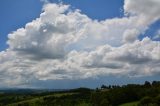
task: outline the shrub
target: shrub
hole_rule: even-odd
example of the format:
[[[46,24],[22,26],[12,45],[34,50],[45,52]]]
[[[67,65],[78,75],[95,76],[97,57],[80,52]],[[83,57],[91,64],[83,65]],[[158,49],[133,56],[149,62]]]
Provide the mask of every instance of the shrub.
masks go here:
[[[152,98],[147,96],[145,97],[144,97],[140,100],[139,105],[140,106],[150,106],[152,103]]]

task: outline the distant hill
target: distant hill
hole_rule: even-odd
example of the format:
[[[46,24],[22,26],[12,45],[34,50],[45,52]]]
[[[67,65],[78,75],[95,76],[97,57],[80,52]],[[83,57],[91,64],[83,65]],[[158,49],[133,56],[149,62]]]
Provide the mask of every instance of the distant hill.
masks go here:
[[[131,84],[119,86],[120,85],[102,85],[101,87],[94,89],[86,88],[66,89],[12,89],[0,90],[0,106],[133,106],[160,106],[160,81],[154,81],[151,83],[147,81],[142,85],[138,84]]]

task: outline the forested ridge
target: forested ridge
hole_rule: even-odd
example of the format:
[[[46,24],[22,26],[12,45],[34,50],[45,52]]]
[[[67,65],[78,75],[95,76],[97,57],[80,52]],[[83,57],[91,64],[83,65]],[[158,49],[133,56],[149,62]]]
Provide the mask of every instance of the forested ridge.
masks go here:
[[[84,88],[80,88],[67,90],[58,91],[44,90],[16,90],[12,90],[12,92],[9,90],[0,90],[0,106],[160,106],[160,81],[156,81],[150,82],[147,81],[143,84],[129,84],[120,86],[118,85],[102,85],[102,86],[95,89]]]

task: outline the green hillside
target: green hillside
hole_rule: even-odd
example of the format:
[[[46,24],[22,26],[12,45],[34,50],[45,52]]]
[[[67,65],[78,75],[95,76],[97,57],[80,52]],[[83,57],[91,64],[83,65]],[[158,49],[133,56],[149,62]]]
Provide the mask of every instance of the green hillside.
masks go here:
[[[121,105],[118,106],[138,106],[138,102],[131,102],[129,103],[125,103]]]
[[[138,84],[131,84],[119,86],[117,85],[108,85],[110,86],[102,85],[101,87],[94,89],[84,88],[80,88],[68,90],[60,91],[47,91],[35,90],[31,90],[27,93],[23,90],[18,91],[20,90],[5,91],[1,91],[0,96],[0,106],[160,106],[160,81],[154,81],[151,83],[147,81],[142,85]]]

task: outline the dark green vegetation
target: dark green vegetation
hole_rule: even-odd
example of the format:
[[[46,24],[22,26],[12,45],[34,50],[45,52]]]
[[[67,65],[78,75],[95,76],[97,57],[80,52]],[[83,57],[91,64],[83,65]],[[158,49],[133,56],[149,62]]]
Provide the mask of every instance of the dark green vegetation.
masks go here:
[[[39,89],[38,93],[36,90],[29,93],[21,92],[20,94],[17,89],[14,93],[13,91],[11,92],[7,90],[4,94],[3,92],[5,91],[1,91],[0,96],[0,106],[88,106],[88,105],[90,101],[90,96],[92,91],[93,93],[93,90],[86,88],[79,88],[77,89],[68,90],[62,91],[40,91]]]
[[[131,84],[120,86],[113,85],[115,86],[111,86],[102,85],[101,88],[98,88],[94,90],[86,88],[81,88],[68,90],[58,91],[37,90],[18,90],[14,91],[10,90],[6,91],[4,90],[0,90],[0,106],[160,106],[160,81],[154,81],[151,83],[147,81],[142,85],[136,84]]]

